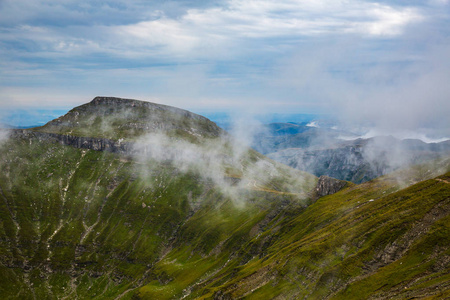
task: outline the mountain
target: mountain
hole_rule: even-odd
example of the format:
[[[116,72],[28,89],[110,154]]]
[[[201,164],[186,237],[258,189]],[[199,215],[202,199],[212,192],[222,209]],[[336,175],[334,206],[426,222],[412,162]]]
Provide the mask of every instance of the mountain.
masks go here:
[[[13,131],[0,141],[0,293],[4,299],[340,299],[397,299],[424,297],[438,299],[450,296],[449,274],[450,268],[450,158],[431,164],[419,165],[358,185],[325,177],[320,178],[282,165],[238,143],[207,119],[179,109],[135,100],[100,97],[39,128]]]
[[[90,103],[76,107],[63,116],[52,121],[41,127],[35,129],[35,131],[80,136],[86,136],[107,138],[116,140],[121,139],[132,139],[147,133],[151,133],[163,131],[167,136],[180,136],[194,140],[198,137],[218,137],[223,131],[217,126],[206,118],[188,111],[173,107],[153,103],[130,99],[126,99],[111,97],[96,97]]]
[[[252,147],[256,150],[264,154],[274,153],[281,150],[290,148],[313,149],[318,149],[329,148],[342,143],[341,137],[344,136],[348,138],[354,137],[358,137],[351,133],[334,129],[314,127],[310,125],[311,124],[306,122],[304,123],[272,123],[261,126],[257,131],[253,138]]]
[[[284,123],[274,123],[263,126],[255,136],[252,147],[274,160],[300,170],[308,172],[318,176],[326,175],[339,179],[359,183],[365,182],[399,169],[434,160],[447,157],[450,153],[450,141],[426,144],[420,140],[408,139],[401,140],[390,136],[379,136],[366,139],[358,138],[353,134],[332,129],[311,127],[306,124]]]
[[[444,158],[444,159],[450,155],[450,141],[428,144],[418,140],[399,140],[392,137],[376,137],[368,139],[359,139],[352,141],[342,142],[338,145],[323,149],[308,149],[290,148],[267,154],[268,157],[297,169],[312,173],[317,176],[325,175],[344,180],[350,181],[356,183],[362,183],[402,168],[406,168],[410,166]]]
[[[236,144],[228,135],[207,119],[180,109],[134,100],[100,97],[39,128],[11,131],[9,140],[2,140],[0,166],[1,225],[0,230],[0,259],[1,295],[7,298],[108,298],[136,294],[141,286],[168,283],[173,280],[173,275],[162,269],[165,257],[176,256],[190,267],[185,270],[185,278],[172,293],[180,295],[183,289],[198,281],[209,272],[220,269],[226,260],[238,251],[242,243],[258,234],[265,225],[273,219],[281,216],[283,207],[305,206],[317,181],[316,177],[278,164],[247,148]],[[198,262],[197,273],[188,272]]]

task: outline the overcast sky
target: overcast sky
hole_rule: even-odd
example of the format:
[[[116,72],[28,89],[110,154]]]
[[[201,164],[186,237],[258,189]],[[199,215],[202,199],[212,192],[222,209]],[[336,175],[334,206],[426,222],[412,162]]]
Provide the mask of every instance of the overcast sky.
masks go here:
[[[21,108],[68,108],[88,102],[97,95],[116,96],[146,100],[180,107],[198,112],[215,111],[232,111],[310,113],[335,113],[354,123],[370,121],[385,129],[413,130],[417,128],[438,128],[450,137],[450,0],[413,1],[299,0],[255,0],[203,1],[195,0],[155,1],[0,0],[0,109]]]

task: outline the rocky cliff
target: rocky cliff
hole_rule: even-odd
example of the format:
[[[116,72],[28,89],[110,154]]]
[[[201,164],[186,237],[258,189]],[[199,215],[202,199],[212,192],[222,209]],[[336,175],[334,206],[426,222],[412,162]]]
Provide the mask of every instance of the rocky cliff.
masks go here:
[[[320,175],[316,188],[316,197],[319,198],[327,195],[331,195],[336,193],[342,189],[347,185],[347,182],[333,178],[323,175],[321,177]]]
[[[329,149],[319,149],[313,150],[293,148],[281,150],[277,152],[268,154],[267,156],[277,161],[287,165],[313,174],[317,176],[325,175],[342,180],[360,183],[368,181],[399,169],[445,157],[450,154],[450,142],[445,142],[434,144],[427,144],[419,141],[407,140],[400,141],[393,138],[386,137],[354,141],[347,145],[336,146]]]
[[[84,137],[62,134],[51,133],[28,130],[15,129],[10,131],[10,137],[14,139],[25,139],[31,142],[34,141],[56,143],[82,149],[88,149],[98,151],[104,151],[129,155],[135,153],[134,143],[113,140],[104,138]]]

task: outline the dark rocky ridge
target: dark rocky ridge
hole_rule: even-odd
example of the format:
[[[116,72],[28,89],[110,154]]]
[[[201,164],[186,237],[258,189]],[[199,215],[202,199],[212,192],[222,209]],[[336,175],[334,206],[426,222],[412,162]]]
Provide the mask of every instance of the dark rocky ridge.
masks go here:
[[[15,139],[24,139],[30,142],[34,140],[41,143],[55,143],[80,149],[85,149],[97,151],[102,151],[119,154],[123,156],[150,155],[152,150],[151,145],[147,145],[137,142],[127,142],[119,140],[118,141],[106,138],[84,137],[62,134],[50,133],[20,129],[10,130],[10,138]],[[177,149],[167,149],[172,153],[176,153]]]
[[[11,130],[10,135],[11,138],[19,139],[23,138],[28,139],[35,139],[41,142],[53,142],[82,149],[88,149],[98,151],[104,151],[128,155],[135,153],[134,147],[134,143],[128,142],[115,141],[110,139],[89,137],[81,137],[69,135],[50,133],[27,130],[18,129],[14,130]]]

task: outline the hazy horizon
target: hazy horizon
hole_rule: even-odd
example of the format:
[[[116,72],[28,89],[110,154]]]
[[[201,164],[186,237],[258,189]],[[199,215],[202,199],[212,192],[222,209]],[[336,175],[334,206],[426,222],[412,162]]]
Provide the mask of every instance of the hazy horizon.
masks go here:
[[[273,123],[291,123],[311,127],[335,130],[342,132],[342,134],[339,138],[344,141],[349,140],[354,140],[358,138],[367,139],[379,136],[392,136],[399,139],[417,139],[427,143],[437,143],[450,140],[447,136],[440,135],[438,131],[408,130],[392,132],[388,132],[377,129],[374,124],[366,123],[365,126],[351,127],[345,127],[345,124],[339,122],[337,117],[331,114],[272,113],[249,114],[229,111],[217,111],[206,110],[202,111],[191,111],[206,117],[216,123],[219,127],[232,132],[237,128],[250,131],[246,135],[249,141],[253,139],[254,132],[255,128]],[[19,109],[0,112],[0,128],[30,128],[44,125],[48,122],[66,114],[71,108],[66,109]]]

